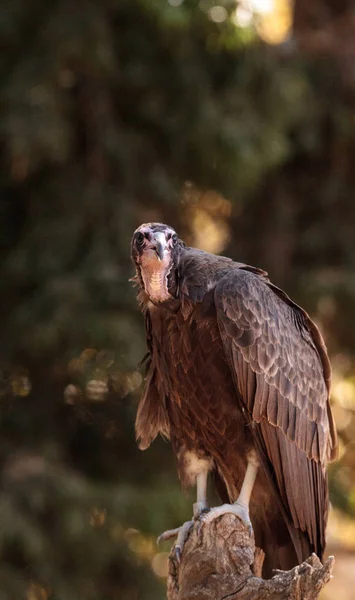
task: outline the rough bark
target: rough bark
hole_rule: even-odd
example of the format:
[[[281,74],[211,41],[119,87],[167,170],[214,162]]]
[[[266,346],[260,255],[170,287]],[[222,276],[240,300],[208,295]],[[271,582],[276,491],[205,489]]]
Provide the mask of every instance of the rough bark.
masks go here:
[[[186,543],[181,559],[177,561],[173,548],[170,554],[167,598],[170,600],[316,600],[325,584],[330,580],[334,561],[333,557],[328,558],[324,565],[319,560],[317,556],[313,555],[300,565],[289,571],[276,571],[271,580],[262,580],[261,575],[264,553],[255,547],[254,538],[242,522],[235,515],[227,514],[200,528],[197,522]]]

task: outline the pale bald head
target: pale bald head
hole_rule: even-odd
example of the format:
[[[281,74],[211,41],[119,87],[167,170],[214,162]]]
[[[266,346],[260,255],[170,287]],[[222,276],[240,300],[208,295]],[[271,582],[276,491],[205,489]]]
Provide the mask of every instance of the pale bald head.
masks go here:
[[[174,297],[174,291],[169,283],[169,276],[178,262],[178,238],[174,229],[167,225],[160,223],[145,223],[136,229],[133,235],[132,242],[132,258],[135,264],[142,286],[152,302],[157,303],[164,302]]]

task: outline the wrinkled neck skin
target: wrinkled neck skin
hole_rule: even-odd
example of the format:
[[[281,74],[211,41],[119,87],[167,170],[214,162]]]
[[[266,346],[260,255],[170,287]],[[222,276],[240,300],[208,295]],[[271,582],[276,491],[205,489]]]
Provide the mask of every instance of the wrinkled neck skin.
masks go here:
[[[159,261],[154,252],[147,252],[141,257],[140,272],[145,292],[153,303],[157,305],[173,299],[173,297],[169,291],[168,277],[172,269],[173,265],[168,255],[163,260]]]

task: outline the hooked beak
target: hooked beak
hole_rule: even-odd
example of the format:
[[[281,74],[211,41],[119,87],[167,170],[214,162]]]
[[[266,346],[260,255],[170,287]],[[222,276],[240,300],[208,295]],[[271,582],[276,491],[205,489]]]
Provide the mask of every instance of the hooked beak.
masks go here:
[[[164,247],[162,243],[161,242],[157,242],[155,250],[159,260],[162,261],[164,257]]]
[[[157,255],[158,260],[161,261],[164,259],[165,253],[167,246],[167,244],[166,239],[164,234],[159,232],[154,235],[153,239],[154,249]]]

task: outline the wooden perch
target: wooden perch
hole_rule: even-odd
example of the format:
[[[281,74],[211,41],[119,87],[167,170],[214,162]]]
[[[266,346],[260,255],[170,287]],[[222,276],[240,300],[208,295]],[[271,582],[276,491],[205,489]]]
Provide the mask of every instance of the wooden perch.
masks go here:
[[[168,600],[316,600],[325,584],[330,580],[334,561],[333,557],[328,558],[324,566],[314,554],[301,564],[289,571],[276,571],[274,576],[269,580],[262,579],[261,575],[264,553],[255,546],[254,538],[239,518],[231,514],[226,514],[210,523],[204,524],[199,533],[199,523],[196,523],[185,545],[180,562],[176,560],[173,549],[170,554],[167,596]]]

